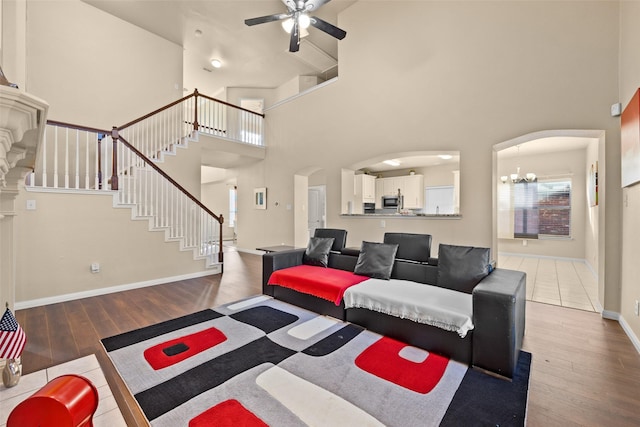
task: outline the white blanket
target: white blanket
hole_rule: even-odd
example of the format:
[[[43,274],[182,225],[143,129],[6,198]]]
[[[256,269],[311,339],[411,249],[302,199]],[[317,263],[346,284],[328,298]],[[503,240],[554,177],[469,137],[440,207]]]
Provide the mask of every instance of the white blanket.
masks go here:
[[[473,330],[472,315],[472,295],[435,286],[409,281],[393,279],[389,280],[369,279],[347,289],[344,295],[345,308],[363,308],[437,327],[450,331],[456,331],[463,339],[469,330]]]

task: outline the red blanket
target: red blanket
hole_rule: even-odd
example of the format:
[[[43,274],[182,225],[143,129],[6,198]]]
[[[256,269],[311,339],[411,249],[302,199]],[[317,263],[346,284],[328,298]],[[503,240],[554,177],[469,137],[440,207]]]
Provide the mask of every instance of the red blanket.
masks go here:
[[[276,285],[288,288],[334,302],[336,306],[340,305],[344,293],[346,289],[367,279],[369,277],[357,275],[352,272],[337,269],[306,265],[300,265],[275,271],[271,275],[268,282],[269,285]]]

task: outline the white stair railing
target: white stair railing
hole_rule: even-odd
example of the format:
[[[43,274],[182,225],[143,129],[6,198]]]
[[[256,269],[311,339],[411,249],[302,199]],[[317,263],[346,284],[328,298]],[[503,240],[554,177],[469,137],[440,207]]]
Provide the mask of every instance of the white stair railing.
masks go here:
[[[222,215],[216,215],[165,173],[149,159],[145,157],[125,139],[120,137],[118,147],[118,161],[120,173],[118,183],[118,205],[132,205],[136,217],[149,217],[153,228],[166,230],[168,239],[181,239],[183,248],[193,248],[197,256],[211,258],[211,262],[215,263],[215,254],[222,263],[222,225],[224,221]]]
[[[148,218],[152,229],[165,230],[167,239],[181,241],[181,249],[192,249],[197,257],[206,258],[209,265],[223,262],[222,241],[222,226],[224,219],[221,215],[217,216],[164,172],[150,159],[133,146],[115,130],[109,131],[59,122],[48,121],[40,158],[35,170],[26,179],[26,186],[60,190],[97,190],[114,192],[115,205],[133,209],[132,218]]]
[[[108,176],[105,172],[111,172],[113,163],[112,155],[113,149],[111,142],[106,140],[109,131],[53,121],[48,121],[46,126],[40,154],[34,171],[26,177],[26,184],[31,187],[72,190],[110,190],[109,185],[103,185],[103,177]],[[108,182],[108,178],[104,182]]]

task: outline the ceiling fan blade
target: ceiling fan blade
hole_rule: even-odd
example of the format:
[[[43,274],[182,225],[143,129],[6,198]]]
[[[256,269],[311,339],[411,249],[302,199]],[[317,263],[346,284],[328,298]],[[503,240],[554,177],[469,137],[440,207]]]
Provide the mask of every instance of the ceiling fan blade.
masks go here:
[[[286,13],[281,14],[277,14],[259,17],[247,19],[244,21],[247,26],[251,26],[259,24],[283,20],[291,17],[293,15]]]
[[[343,30],[313,15],[310,19],[310,24],[316,28],[340,40],[344,39],[347,33]]]
[[[309,12],[313,11],[332,0],[307,0],[304,4],[304,9],[308,12]]]
[[[289,52],[295,52],[299,51],[299,24],[296,19],[295,21],[294,19],[294,24],[291,33]]]

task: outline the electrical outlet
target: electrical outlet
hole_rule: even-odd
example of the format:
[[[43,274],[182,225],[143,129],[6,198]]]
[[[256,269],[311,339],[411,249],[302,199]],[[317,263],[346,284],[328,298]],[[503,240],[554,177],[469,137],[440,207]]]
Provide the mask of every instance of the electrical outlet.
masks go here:
[[[640,302],[639,300],[635,300],[635,305],[634,312],[636,316],[640,316]]]
[[[93,263],[90,265],[90,269],[92,273],[98,273],[100,270],[100,264],[98,263]]]
[[[380,226],[381,228],[385,228],[386,226],[386,222],[385,220],[381,220],[380,222]]]

